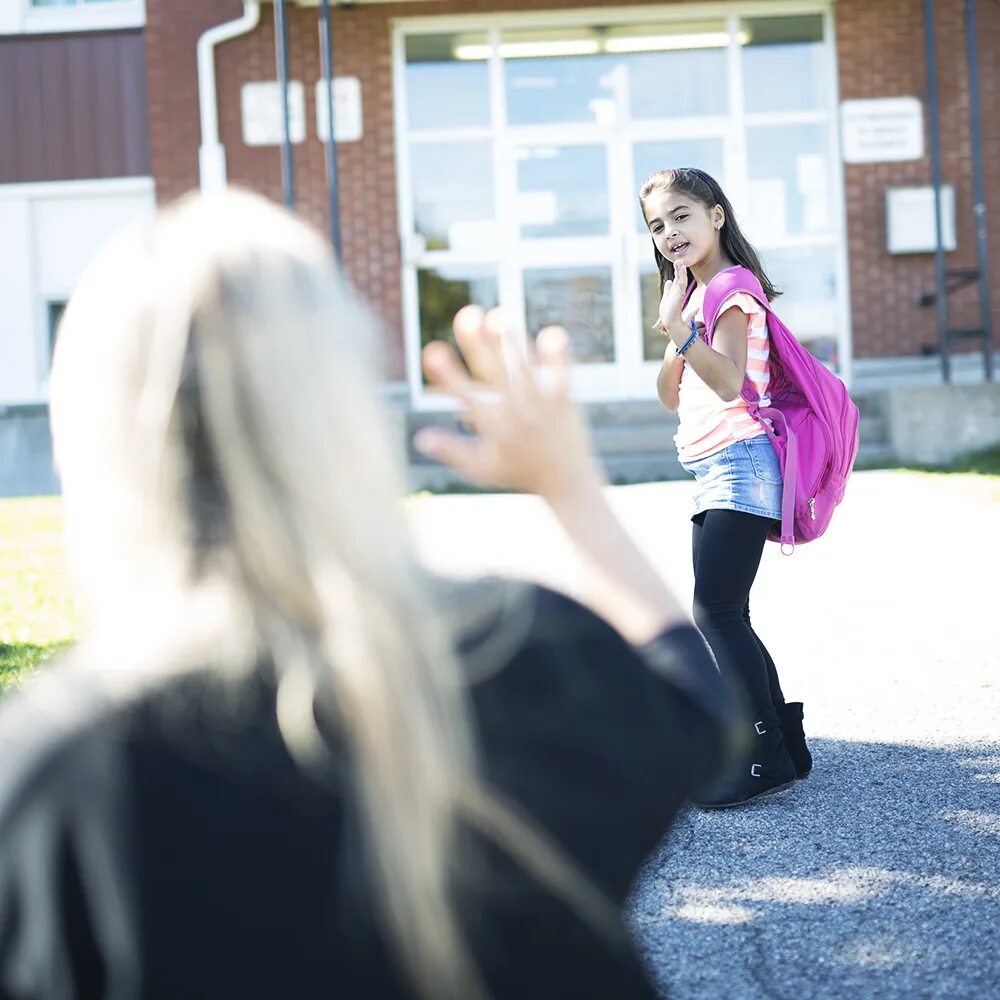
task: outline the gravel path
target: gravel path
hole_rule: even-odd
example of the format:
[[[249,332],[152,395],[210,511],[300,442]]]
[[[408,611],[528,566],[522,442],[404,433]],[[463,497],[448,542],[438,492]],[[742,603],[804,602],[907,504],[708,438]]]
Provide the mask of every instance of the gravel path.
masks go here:
[[[769,545],[752,599],[755,627],[774,655],[788,700],[803,700],[816,765],[811,778],[752,807],[715,813],[686,811],[636,883],[631,916],[638,939],[667,996],[677,1000],[835,997],[839,1000],[1000,997],[1000,515],[1000,482],[888,472],[857,473],[826,537],[786,558]],[[415,500],[412,516],[427,560],[440,569],[459,573],[489,570],[524,575],[572,591],[577,564],[546,512],[533,497],[443,496]],[[612,503],[679,593],[690,595],[689,483],[663,483],[612,489]]]

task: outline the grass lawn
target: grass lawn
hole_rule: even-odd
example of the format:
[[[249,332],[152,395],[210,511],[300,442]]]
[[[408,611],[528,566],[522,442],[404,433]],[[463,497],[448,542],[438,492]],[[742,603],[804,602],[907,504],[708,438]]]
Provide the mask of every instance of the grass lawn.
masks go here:
[[[82,622],[70,592],[64,560],[60,499],[56,498],[0,500],[0,692],[15,685],[36,670],[55,652],[71,644],[81,634]],[[926,467],[900,467],[894,471],[901,476],[918,475],[953,478],[961,488],[984,492],[1000,503],[1000,446],[963,459],[946,469]]]
[[[82,624],[69,589],[63,553],[61,507],[58,498],[0,500],[0,691],[12,686],[39,667],[52,653],[72,643],[79,636]]]

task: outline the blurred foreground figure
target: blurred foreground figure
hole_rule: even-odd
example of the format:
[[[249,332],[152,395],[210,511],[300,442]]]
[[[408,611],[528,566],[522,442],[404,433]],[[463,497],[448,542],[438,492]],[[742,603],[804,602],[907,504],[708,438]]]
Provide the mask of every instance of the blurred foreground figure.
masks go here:
[[[733,717],[727,693],[701,638],[606,507],[581,414],[566,394],[567,337],[549,329],[532,361],[498,316],[462,310],[455,328],[472,377],[443,343],[424,356],[429,377],[461,400],[477,441],[427,432],[419,445],[481,480],[539,492],[586,558],[588,607],[526,582],[436,580],[417,564],[405,521],[401,481],[366,351],[376,335],[373,322],[336,272],[319,236],[254,195],[185,199],[105,251],[86,274],[65,316],[52,377],[52,415],[71,557],[93,628],[89,639],[0,708],[0,996],[24,998],[524,998],[654,997],[619,915],[631,881],[684,799],[724,767]]]

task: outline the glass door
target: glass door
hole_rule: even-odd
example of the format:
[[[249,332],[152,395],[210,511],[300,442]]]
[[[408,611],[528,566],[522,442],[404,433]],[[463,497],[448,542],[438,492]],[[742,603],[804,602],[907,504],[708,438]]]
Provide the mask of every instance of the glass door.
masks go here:
[[[575,365],[571,377],[575,393],[584,398],[613,396],[621,390],[620,350],[616,333],[620,328],[616,315],[622,277],[622,264],[614,235],[617,220],[612,209],[613,146],[605,128],[572,125],[559,129],[520,128],[511,130],[509,149],[511,203],[515,206],[512,310],[524,320],[524,328],[533,335],[547,325],[564,324],[573,343]]]
[[[634,193],[635,207],[629,234],[636,264],[632,272],[639,279],[632,287],[633,298],[637,306],[631,328],[639,347],[638,356],[628,375],[630,394],[639,397],[655,394],[655,382],[667,345],[665,337],[653,328],[657,318],[660,295],[660,278],[655,262],[651,238]],[[632,175],[630,179],[632,191],[637,193],[644,179],[657,170],[684,166],[701,168],[717,179],[726,191],[729,187],[728,181],[733,171],[728,168],[727,141],[724,133],[714,134],[706,133],[687,137],[651,138],[648,133],[634,140],[631,146]]]
[[[652,328],[659,299],[658,276],[636,193],[643,179],[654,170],[677,166],[699,166],[719,179],[774,282],[787,290],[778,307],[791,328],[818,354],[835,365],[850,354],[837,149],[831,15],[825,11],[741,17],[736,4],[724,18],[687,20],[683,9],[593,15],[547,12],[530,28],[512,15],[407,22],[397,33],[396,111],[407,367],[414,403],[434,406],[420,373],[420,347],[431,339],[450,336],[451,313],[466,301],[503,306],[531,333],[552,322],[566,325],[575,347],[574,388],[580,399],[652,398],[665,342]]]

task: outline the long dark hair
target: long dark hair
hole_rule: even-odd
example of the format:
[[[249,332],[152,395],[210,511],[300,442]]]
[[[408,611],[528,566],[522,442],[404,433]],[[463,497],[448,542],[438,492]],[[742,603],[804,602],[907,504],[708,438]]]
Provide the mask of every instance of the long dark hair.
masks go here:
[[[730,260],[750,270],[759,280],[766,296],[770,302],[781,294],[773,285],[765,273],[757,253],[739,228],[732,206],[716,180],[707,173],[696,168],[674,168],[654,172],[643,181],[639,191],[640,206],[643,206],[647,197],[653,190],[670,191],[686,194],[710,209],[718,205],[724,209],[725,220],[720,232],[722,250]],[[666,282],[674,279],[674,265],[658,251],[654,241],[654,258],[659,272],[661,295]]]

